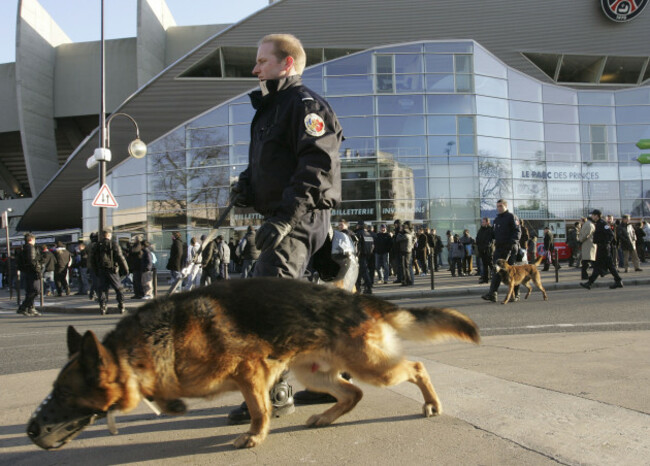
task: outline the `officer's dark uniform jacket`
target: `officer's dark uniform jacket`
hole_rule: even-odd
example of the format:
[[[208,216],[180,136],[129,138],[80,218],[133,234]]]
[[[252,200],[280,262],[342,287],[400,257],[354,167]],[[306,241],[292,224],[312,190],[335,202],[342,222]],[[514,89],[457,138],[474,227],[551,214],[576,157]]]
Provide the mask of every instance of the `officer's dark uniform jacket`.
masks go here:
[[[593,236],[593,242],[598,246],[597,251],[597,255],[599,256],[603,254],[609,253],[609,245],[614,239],[614,233],[611,226],[607,222],[601,218],[595,224],[595,230]]]
[[[97,274],[101,272],[118,274],[121,268],[127,275],[129,272],[129,267],[120,247],[117,241],[104,239],[98,243],[93,252],[93,267]],[[103,252],[110,248],[111,252],[112,264],[111,268],[106,268],[102,262],[102,256]]]
[[[325,101],[303,85],[300,76],[294,76],[265,82],[269,93],[263,97],[261,90],[250,93],[251,102],[256,112],[251,124],[251,140],[249,150],[249,166],[240,175],[240,180],[248,189],[247,204],[266,217],[278,217],[295,227],[304,215],[316,209],[331,209],[340,202],[341,194],[340,161],[338,152],[342,138],[342,129],[334,113]]]
[[[519,219],[509,211],[506,211],[497,215],[493,222],[495,245],[497,249],[501,249],[510,248],[518,244],[521,237],[521,229]]]
[[[39,277],[41,274],[41,255],[38,251],[35,246],[27,242],[23,247],[22,255],[21,272],[29,275],[35,277]]]

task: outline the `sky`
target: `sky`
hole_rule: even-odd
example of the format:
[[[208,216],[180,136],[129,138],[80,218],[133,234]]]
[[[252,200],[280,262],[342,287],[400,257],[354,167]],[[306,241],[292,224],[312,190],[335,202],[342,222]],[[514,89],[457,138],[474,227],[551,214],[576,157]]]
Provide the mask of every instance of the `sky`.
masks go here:
[[[177,25],[182,26],[209,24],[235,23],[268,5],[268,0],[165,0]],[[96,41],[100,39],[100,10],[101,0],[37,0],[73,42]],[[105,39],[136,37],[136,10],[137,0],[105,0]],[[15,62],[15,35],[18,0],[0,0],[0,63]]]

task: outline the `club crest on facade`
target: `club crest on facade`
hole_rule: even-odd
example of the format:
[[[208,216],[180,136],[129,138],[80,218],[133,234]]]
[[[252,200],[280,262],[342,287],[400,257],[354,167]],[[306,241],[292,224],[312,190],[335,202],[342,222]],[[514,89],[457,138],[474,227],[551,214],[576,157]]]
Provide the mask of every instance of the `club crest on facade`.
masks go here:
[[[601,6],[607,17],[616,22],[626,22],[631,20],[638,16],[643,11],[649,0],[601,0]]]

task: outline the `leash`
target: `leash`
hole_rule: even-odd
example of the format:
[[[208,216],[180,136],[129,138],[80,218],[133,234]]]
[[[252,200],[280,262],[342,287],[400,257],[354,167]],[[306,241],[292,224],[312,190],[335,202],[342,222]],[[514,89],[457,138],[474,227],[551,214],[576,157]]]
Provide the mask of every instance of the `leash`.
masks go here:
[[[192,262],[181,271],[181,275],[172,286],[167,293],[168,296],[176,292],[179,287],[182,283],[184,279],[191,275],[199,266],[200,268],[201,257],[204,247],[216,238],[218,234],[218,230],[234,206],[234,200],[237,194],[235,193],[231,193],[228,204],[225,209],[214,224],[213,228],[206,237],[200,246]]]

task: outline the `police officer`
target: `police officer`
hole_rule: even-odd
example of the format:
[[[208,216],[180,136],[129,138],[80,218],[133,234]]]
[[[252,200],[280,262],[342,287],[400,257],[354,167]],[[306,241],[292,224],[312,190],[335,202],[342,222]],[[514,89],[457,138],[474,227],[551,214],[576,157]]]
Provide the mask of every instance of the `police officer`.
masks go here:
[[[493,257],[493,264],[499,259],[506,259],[509,265],[514,265],[519,247],[519,243],[521,236],[521,228],[519,220],[516,215],[508,211],[508,204],[506,200],[500,199],[497,202],[497,215],[493,222],[494,238],[495,247]],[[482,296],[482,299],[495,302],[497,301],[497,292],[498,288],[501,283],[501,279],[499,273],[493,273],[490,288],[488,293]],[[514,296],[510,299],[514,301],[519,301],[519,286],[516,286]]]
[[[120,267],[127,276],[129,273],[129,269],[121,248],[117,242],[112,240],[112,228],[106,227],[102,232],[102,237],[94,249],[93,265],[98,281],[98,285],[97,289],[100,307],[100,314],[104,316],[107,312],[108,289],[109,285],[115,290],[118,303],[118,309],[122,314],[125,313],[124,298],[122,286],[119,274]]]
[[[253,271],[255,277],[264,276],[302,278],[311,257],[324,243],[328,234],[332,209],[340,202],[341,190],[339,149],[342,138],[342,129],[332,109],[322,98],[302,84],[301,75],[306,63],[306,55],[299,40],[290,34],[271,34],[260,40],[253,74],[259,78],[260,90],[250,93],[251,102],[256,112],[251,124],[251,139],[249,149],[249,164],[233,187],[235,205],[242,207],[251,206],[264,216],[264,222],[257,232],[255,242],[261,252]],[[290,386],[283,379],[270,391],[275,416],[293,412],[294,408]],[[230,423],[242,423],[251,421],[247,408],[244,403],[240,408],[229,414]]]
[[[27,316],[38,316],[41,314],[34,308],[34,301],[40,292],[40,282],[42,273],[41,256],[40,252],[36,249],[35,242],[35,236],[27,232],[24,237],[25,244],[22,251],[21,271],[24,275],[26,292],[24,301],[19,307],[17,313]]]
[[[593,272],[586,283],[579,283],[583,288],[590,289],[598,277],[608,271],[611,273],[615,280],[614,284],[610,285],[610,289],[623,288],[622,280],[612,260],[610,245],[614,240],[614,233],[611,226],[607,222],[601,218],[602,214],[600,210],[596,209],[591,212],[591,218],[596,227],[593,236],[593,241],[596,246],[596,260],[594,264]]]

